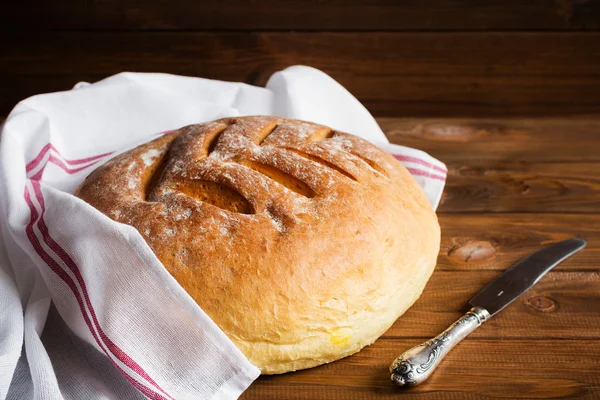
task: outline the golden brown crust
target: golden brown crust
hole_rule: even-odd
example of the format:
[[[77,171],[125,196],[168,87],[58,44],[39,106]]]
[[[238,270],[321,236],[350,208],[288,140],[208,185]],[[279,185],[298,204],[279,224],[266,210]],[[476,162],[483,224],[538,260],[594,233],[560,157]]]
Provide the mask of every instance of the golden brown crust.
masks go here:
[[[249,359],[265,373],[279,373],[315,366],[352,354],[377,339],[419,296],[434,267],[439,249],[439,228],[436,217],[423,194],[405,168],[391,156],[365,140],[312,123],[273,117],[239,117],[185,127],[118,156],[93,172],[78,189],[77,195],[116,221],[135,226],[166,268]]]

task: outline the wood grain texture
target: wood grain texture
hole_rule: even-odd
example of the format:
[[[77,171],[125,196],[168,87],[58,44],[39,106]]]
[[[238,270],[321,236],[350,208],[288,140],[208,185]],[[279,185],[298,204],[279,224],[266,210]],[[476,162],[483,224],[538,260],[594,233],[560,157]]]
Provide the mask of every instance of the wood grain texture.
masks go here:
[[[481,162],[568,162],[577,163],[600,162],[600,151],[598,145],[600,130],[600,118],[501,118],[491,119],[479,118],[475,119],[459,118],[378,118],[377,121],[391,142],[407,146],[416,147],[431,154],[448,164],[463,165],[467,166]]]
[[[551,272],[525,294],[468,337],[475,339],[496,339],[507,340],[517,338],[523,338],[540,340],[553,339],[580,339],[600,341],[600,324],[598,320],[600,313],[600,269],[592,272]],[[432,276],[421,298],[385,333],[384,338],[412,338],[427,339],[440,333],[469,309],[468,302],[488,283],[501,273],[493,271],[464,271],[458,272],[436,271]],[[577,256],[573,256],[573,262],[578,263]]]
[[[279,376],[261,377],[243,394],[242,399],[396,399],[400,398],[476,400],[485,399],[598,399],[600,380],[600,353],[596,341],[566,340],[481,340],[468,338],[450,353],[430,379],[423,385],[410,389],[395,388],[389,380],[388,366],[398,354],[421,342],[414,339],[381,339],[371,346],[344,361],[334,363],[313,369]]]
[[[600,123],[595,119],[480,119],[476,120],[460,119],[393,119],[379,118],[378,122],[393,143],[420,148],[445,162],[449,168],[449,175],[439,211],[465,213],[495,212],[560,213],[598,213],[600,209],[598,194],[600,190],[600,153],[598,142]]]
[[[164,72],[264,85],[271,74],[290,65],[307,64],[323,70],[347,88],[375,115],[385,116],[555,115],[600,114],[600,33],[496,33],[294,32],[220,32],[79,32],[44,32],[40,33],[0,33],[0,84],[4,95],[0,100],[0,113],[7,113],[18,100],[37,93],[71,88],[79,80],[94,81],[122,71]]]
[[[600,271],[600,215],[592,214],[545,214],[530,213],[508,214],[499,213],[491,214],[439,213],[438,217],[442,232],[442,241],[436,271],[503,271],[522,258],[548,244],[574,237],[583,237],[588,243],[586,249],[571,259],[567,260],[555,268],[555,271],[573,272],[578,271]]]
[[[563,163],[565,162],[543,163],[520,161],[506,161],[504,162],[475,162],[469,165],[449,163],[449,179],[440,207],[441,212],[558,212],[565,211],[573,213],[600,213],[600,202],[598,198],[600,187],[600,162]]]
[[[399,1],[389,0],[355,0],[349,1],[337,0],[327,1],[311,0],[299,2],[292,0],[242,0],[204,1],[182,0],[174,2],[154,0],[55,1],[51,3],[38,0],[5,3],[0,19],[0,25],[5,29],[17,30],[48,29],[73,30],[291,30],[520,30],[596,30],[600,28],[600,3],[596,0],[579,1],[573,0],[539,0],[526,2],[515,0],[472,1],[442,0],[428,1],[426,7],[418,0]]]

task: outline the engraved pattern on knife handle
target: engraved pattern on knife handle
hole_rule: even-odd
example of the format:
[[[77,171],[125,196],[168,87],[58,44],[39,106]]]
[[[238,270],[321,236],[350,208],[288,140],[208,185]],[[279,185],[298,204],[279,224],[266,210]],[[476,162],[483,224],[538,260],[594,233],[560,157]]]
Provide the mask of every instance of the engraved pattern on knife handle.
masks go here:
[[[414,347],[397,357],[390,367],[391,379],[397,386],[414,386],[418,385],[427,379],[435,369],[440,362],[452,348],[489,318],[490,314],[484,308],[474,307],[467,313],[439,335],[432,339],[424,343]]]

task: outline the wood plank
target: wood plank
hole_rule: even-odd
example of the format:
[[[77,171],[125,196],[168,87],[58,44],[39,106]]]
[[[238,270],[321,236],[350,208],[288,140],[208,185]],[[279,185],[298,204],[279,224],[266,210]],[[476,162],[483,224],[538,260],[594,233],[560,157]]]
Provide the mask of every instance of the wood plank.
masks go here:
[[[417,0],[402,1],[386,0],[367,1],[363,0],[346,1],[340,0],[327,1],[311,0],[302,2],[279,0],[223,0],[218,2],[185,0],[179,1],[174,5],[164,0],[153,0],[55,1],[51,3],[38,0],[20,2],[10,2],[3,5],[3,11],[0,15],[0,26],[10,30],[55,29],[84,30],[206,30],[210,29],[229,30],[466,30],[577,30],[600,28],[600,1],[567,1],[541,0],[525,2],[516,0],[496,0],[481,2],[446,0],[428,1],[426,7]]]
[[[389,379],[389,365],[398,354],[420,342],[408,339],[397,340],[380,339],[375,344],[348,358],[317,368],[276,376],[262,376],[243,394],[242,399],[343,399],[395,399],[399,398],[432,399],[476,400],[483,399],[551,399],[560,398],[581,399],[596,399],[600,397],[600,348],[595,341],[563,340],[473,340],[468,338],[451,352],[430,379],[423,385],[408,389],[394,387]]]
[[[600,162],[551,162],[545,163],[520,161],[468,162],[448,163],[449,174],[440,207],[438,212],[465,212],[469,213],[486,212],[527,212],[534,213],[543,212],[596,213],[600,212]]]
[[[600,154],[598,150],[597,137],[600,127],[600,119],[485,119],[481,120],[457,119],[415,119],[379,118],[378,122],[392,142],[421,149],[445,162],[450,170],[439,212],[532,212],[597,213],[600,209]]]
[[[207,32],[153,33],[50,33],[0,34],[3,50],[0,55],[0,84],[4,95],[0,101],[0,113],[6,113],[19,100],[35,93],[70,87],[78,80],[103,77],[126,70],[163,72],[245,82],[262,85],[273,72],[294,64],[306,64],[322,69],[351,91],[376,115],[404,116],[534,115],[562,115],[600,113],[600,33],[386,33],[376,32],[354,33],[211,33]]]
[[[600,162],[600,151],[598,151],[598,135],[600,131],[600,118],[579,118],[480,118],[476,119],[456,118],[378,118],[377,121],[391,142],[420,149],[449,164],[454,164],[458,169],[463,162],[467,165],[484,161],[489,163],[496,162],[532,163],[539,162]]]
[[[555,271],[596,271],[600,269],[598,261],[600,257],[600,215],[566,214],[525,214],[438,214],[442,234],[441,248],[436,271],[503,271],[519,260],[547,244],[574,237],[581,237],[587,240],[588,244],[584,250],[556,267]]]
[[[550,272],[530,290],[468,337],[475,339],[534,339],[543,340],[550,339],[575,339],[600,340],[600,269],[593,272]],[[383,336],[390,338],[406,338],[411,337],[426,339],[435,336],[445,329],[469,309],[468,303],[471,298],[497,276],[500,272],[484,271],[463,271],[457,272],[435,271],[420,298]]]

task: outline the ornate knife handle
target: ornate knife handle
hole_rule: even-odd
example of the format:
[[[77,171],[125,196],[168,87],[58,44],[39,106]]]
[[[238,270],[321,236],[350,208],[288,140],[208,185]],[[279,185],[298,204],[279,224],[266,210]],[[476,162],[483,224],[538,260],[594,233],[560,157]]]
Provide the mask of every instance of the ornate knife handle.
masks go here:
[[[490,316],[487,310],[478,307],[474,307],[469,311],[446,330],[436,337],[405,352],[397,358],[390,367],[391,379],[397,386],[415,386],[420,384],[428,378],[440,362],[452,348],[489,318]]]

